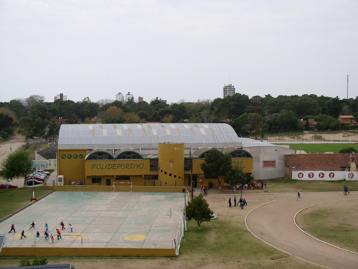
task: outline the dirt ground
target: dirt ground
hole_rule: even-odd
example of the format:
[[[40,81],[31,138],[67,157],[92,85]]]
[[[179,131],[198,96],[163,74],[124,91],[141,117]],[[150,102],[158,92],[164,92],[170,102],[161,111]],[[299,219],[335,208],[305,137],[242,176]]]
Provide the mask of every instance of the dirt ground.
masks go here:
[[[304,132],[303,134],[293,135],[274,135],[270,136],[270,134],[266,139],[271,142],[298,141],[326,141],[349,142],[358,142],[358,133],[356,132],[342,131],[338,132]]]

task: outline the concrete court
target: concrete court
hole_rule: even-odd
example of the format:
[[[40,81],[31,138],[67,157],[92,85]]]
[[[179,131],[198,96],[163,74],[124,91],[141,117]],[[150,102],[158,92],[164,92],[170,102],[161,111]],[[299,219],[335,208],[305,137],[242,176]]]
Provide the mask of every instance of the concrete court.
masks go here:
[[[176,236],[183,216],[184,202],[184,193],[137,193],[115,192],[55,192],[6,220],[0,223],[0,234],[6,234],[6,247],[60,247],[107,248],[173,248],[173,240]],[[44,223],[48,223],[50,232],[52,232],[55,238],[54,245],[44,239]],[[62,235],[62,240],[56,240],[56,228],[60,228],[61,219],[65,222],[66,228]],[[15,223],[16,234],[8,232],[12,223]],[[35,221],[36,230],[29,230],[31,221]],[[26,239],[20,240],[21,230],[25,230]],[[41,234],[40,240],[36,240],[35,234],[37,229]],[[69,222],[73,227],[73,232],[69,232]]]
[[[358,268],[358,255],[326,244],[309,237],[296,227],[293,219],[296,213],[301,209],[312,206],[321,204],[334,203],[341,200],[354,199],[358,199],[358,192],[351,192],[349,196],[344,196],[342,192],[312,192],[302,193],[302,200],[296,201],[296,193],[289,193],[275,194],[272,202],[263,204],[251,212],[247,217],[247,224],[250,229],[255,235],[269,243],[295,256],[325,267],[332,268],[337,268],[354,269]]]

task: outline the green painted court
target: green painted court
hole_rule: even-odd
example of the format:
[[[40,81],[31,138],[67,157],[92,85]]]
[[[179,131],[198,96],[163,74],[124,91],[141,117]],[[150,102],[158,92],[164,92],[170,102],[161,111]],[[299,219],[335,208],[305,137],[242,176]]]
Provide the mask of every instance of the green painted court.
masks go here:
[[[183,234],[185,222],[183,213],[185,200],[184,193],[144,193],[112,192],[55,192],[0,223],[0,234],[6,234],[5,248],[32,248],[36,247],[63,248],[173,248],[180,241]],[[49,231],[55,236],[55,242],[44,240],[45,223],[49,224]],[[63,231],[61,240],[56,240],[56,228],[59,228],[62,220],[67,228]],[[15,224],[16,234],[8,232],[12,223]],[[23,229],[27,237],[21,240],[20,235]],[[35,221],[35,229],[29,229],[32,221]],[[36,231],[40,232],[40,238],[36,240]],[[73,227],[73,232],[70,231],[69,222]]]

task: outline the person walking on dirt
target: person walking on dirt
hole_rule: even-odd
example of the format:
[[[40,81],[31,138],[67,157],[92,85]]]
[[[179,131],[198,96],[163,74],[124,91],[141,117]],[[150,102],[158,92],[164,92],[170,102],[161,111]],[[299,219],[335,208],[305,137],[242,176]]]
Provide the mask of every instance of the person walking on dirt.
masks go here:
[[[301,194],[298,190],[297,195],[297,200],[301,200]]]
[[[73,227],[71,223],[69,224],[70,230],[71,234],[73,231]]]
[[[26,238],[26,236],[24,230],[22,230],[20,239],[23,240],[21,239]]]
[[[50,237],[52,245],[54,242],[54,237],[52,233],[51,233]]]
[[[35,224],[33,220],[31,224],[30,225],[29,231],[31,229],[35,229]]]
[[[234,197],[234,207],[238,206],[237,205],[237,200],[235,195]]]
[[[231,196],[228,201],[228,202],[230,209],[232,205],[231,200]]]
[[[63,221],[60,222],[62,223],[60,223],[62,231],[65,230],[65,225]]]
[[[349,190],[347,185],[344,185],[344,195],[348,195],[349,194]]]
[[[40,232],[38,230],[36,233],[36,239],[39,239],[40,237]]]
[[[10,232],[9,230],[8,234],[9,233],[13,232],[16,233],[15,227],[13,223],[11,226]]]

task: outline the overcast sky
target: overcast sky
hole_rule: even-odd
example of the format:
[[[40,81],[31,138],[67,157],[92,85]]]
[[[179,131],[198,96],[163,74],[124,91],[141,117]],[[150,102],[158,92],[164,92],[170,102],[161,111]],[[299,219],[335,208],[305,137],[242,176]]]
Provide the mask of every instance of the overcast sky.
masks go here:
[[[350,73],[350,97],[358,95],[358,0],[205,0],[32,0],[0,0],[0,100],[4,101],[36,94],[45,96],[47,101],[52,101],[54,95],[63,92],[72,100],[80,100],[87,95],[93,100],[113,98],[116,93],[130,91],[136,96],[142,96],[148,101],[158,96],[171,102],[183,100],[191,101],[221,97],[224,84],[233,83],[238,92],[251,96],[270,94],[274,96],[311,93],[322,95],[346,97],[346,74]]]

